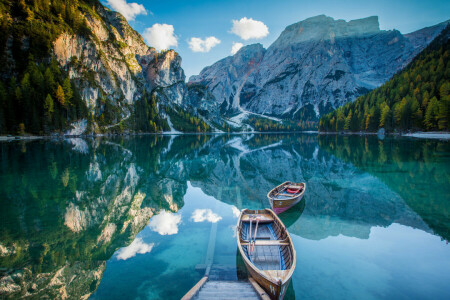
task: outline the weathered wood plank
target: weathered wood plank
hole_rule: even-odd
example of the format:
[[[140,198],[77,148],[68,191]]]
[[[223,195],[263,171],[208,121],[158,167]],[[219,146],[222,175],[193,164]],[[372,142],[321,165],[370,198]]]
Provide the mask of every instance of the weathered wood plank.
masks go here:
[[[208,276],[212,265],[213,264],[215,247],[216,242],[217,230],[217,222],[213,223],[212,222],[211,228],[208,246],[207,250],[207,254],[205,259],[206,269],[205,276]]]
[[[270,299],[269,295],[265,292],[253,278],[249,277],[249,281],[258,295],[259,295],[260,299],[265,300],[270,300]]]
[[[208,278],[208,277],[205,276],[181,298],[181,300],[189,300],[196,296],[199,291],[203,285],[207,282]]]
[[[283,240],[256,240],[254,243],[255,246],[286,246],[290,245],[290,243]],[[250,244],[250,242],[245,242],[247,243],[241,243],[242,246],[249,246]]]

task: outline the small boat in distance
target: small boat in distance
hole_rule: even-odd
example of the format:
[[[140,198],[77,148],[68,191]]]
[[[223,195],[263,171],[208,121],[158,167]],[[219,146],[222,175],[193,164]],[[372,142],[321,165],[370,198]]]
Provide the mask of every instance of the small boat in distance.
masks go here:
[[[264,289],[271,299],[283,299],[289,284],[296,265],[296,253],[292,241],[286,228],[276,214],[271,209],[255,210],[244,209],[240,214],[237,225],[237,240],[238,248],[243,259],[244,263],[252,278]]]
[[[279,214],[285,211],[299,202],[300,202],[303,197],[304,193],[306,189],[306,183],[297,183],[286,181],[273,189],[267,194],[272,208],[275,213]]]

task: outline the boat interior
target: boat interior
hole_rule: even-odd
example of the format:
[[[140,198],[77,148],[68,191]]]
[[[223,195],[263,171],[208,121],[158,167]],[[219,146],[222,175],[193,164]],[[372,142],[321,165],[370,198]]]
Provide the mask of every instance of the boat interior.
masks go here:
[[[281,200],[287,200],[296,197],[302,193],[305,187],[301,184],[297,184],[291,183],[290,182],[283,185],[279,187],[280,188],[274,190],[271,195],[274,199]]]

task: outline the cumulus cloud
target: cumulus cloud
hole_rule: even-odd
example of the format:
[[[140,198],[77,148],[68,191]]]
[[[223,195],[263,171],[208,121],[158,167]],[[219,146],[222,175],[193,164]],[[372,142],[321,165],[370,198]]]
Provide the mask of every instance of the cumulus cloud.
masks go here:
[[[152,249],[154,245],[154,243],[147,244],[140,238],[136,238],[130,245],[124,248],[121,248],[117,253],[117,259],[120,260],[126,260],[132,257],[136,256],[136,254],[142,254],[149,253]]]
[[[191,217],[191,219],[195,222],[200,222],[207,221],[213,223],[215,223],[221,220],[223,218],[217,214],[213,213],[211,209],[195,209]]]
[[[239,217],[239,216],[241,212],[236,206],[232,206],[232,210],[234,217],[237,217],[235,218]]]
[[[235,34],[244,40],[254,39],[258,39],[266,37],[269,33],[268,28],[263,22],[244,17],[239,20],[232,20],[233,25],[231,31],[231,32]]]
[[[176,215],[170,212],[163,210],[157,215],[152,217],[149,223],[150,229],[162,235],[172,235],[178,233],[178,226],[181,221],[181,215]]]
[[[147,15],[147,11],[146,10],[142,4],[134,3],[127,3],[126,0],[107,0],[107,4],[114,10],[120,13],[128,20],[134,20],[137,15]]]
[[[144,30],[143,36],[147,43],[152,47],[159,51],[161,50],[168,49],[171,47],[175,47],[178,45],[178,41],[177,36],[174,35],[174,28],[172,25],[164,24],[160,24],[156,23],[151,27]]]
[[[232,48],[231,50],[231,54],[233,54],[233,55],[237,53],[239,50],[240,49],[244,46],[242,45],[244,44],[240,43],[233,42]]]
[[[221,41],[212,35],[211,37],[208,37],[203,40],[200,38],[194,37],[192,38],[188,41],[189,47],[193,52],[209,52],[212,48],[221,43]]]

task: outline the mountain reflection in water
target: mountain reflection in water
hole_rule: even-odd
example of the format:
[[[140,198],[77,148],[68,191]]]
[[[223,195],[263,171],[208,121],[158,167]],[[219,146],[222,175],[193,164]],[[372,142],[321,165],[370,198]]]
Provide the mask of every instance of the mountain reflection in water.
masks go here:
[[[374,227],[388,227],[395,223],[437,235],[448,241],[450,229],[449,202],[449,145],[445,142],[386,138],[383,142],[374,137],[346,137],[307,135],[256,134],[252,135],[147,136],[104,139],[69,139],[62,141],[42,141],[1,143],[0,176],[0,219],[0,295],[8,297],[28,296],[37,297],[87,297],[96,291],[93,298],[152,297],[180,298],[202,275],[193,269],[205,254],[211,223],[218,223],[215,263],[236,264],[233,232],[239,210],[243,208],[261,209],[269,206],[267,191],[284,180],[305,181],[308,187],[303,201],[280,216],[297,243],[299,238],[314,241],[340,236],[369,240]],[[136,275],[125,280],[129,287],[118,290],[117,278],[125,271],[118,264],[126,265]],[[165,287],[166,281],[181,278],[177,289]],[[301,282],[294,277],[292,288],[301,297]],[[153,274],[153,281],[148,281],[148,274]],[[142,260],[139,267],[133,260]],[[184,262],[179,256],[190,257]],[[301,261],[301,249],[297,249]],[[107,260],[109,265],[105,274]]]

